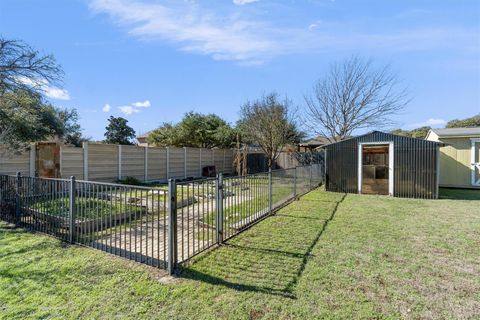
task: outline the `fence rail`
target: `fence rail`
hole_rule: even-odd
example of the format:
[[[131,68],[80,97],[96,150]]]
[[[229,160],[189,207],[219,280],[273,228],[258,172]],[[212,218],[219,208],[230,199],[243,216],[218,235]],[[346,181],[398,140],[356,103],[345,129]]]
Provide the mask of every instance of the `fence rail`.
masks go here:
[[[217,177],[190,181],[170,180],[168,184],[151,187],[134,186],[77,180],[73,177],[69,179],[50,179],[31,177],[0,175],[0,219],[36,231],[52,235],[66,241],[94,248],[155,267],[166,269],[173,273],[177,264],[184,262],[205,250],[233,237],[293,199],[320,185],[323,181],[322,164],[312,165],[243,176],[224,176],[220,173]]]

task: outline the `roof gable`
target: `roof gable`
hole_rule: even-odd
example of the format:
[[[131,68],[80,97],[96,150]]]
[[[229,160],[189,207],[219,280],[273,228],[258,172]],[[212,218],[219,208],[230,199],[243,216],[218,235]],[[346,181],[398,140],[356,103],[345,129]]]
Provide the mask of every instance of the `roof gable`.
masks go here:
[[[440,142],[410,137],[387,133],[375,130],[371,132],[338,142],[332,143],[322,147],[328,147],[332,145],[340,144],[342,143],[355,141],[362,142],[372,141],[379,142],[383,141],[386,142],[390,142],[388,141],[403,139],[401,140],[420,141],[425,142],[437,145],[442,145],[442,143]]]

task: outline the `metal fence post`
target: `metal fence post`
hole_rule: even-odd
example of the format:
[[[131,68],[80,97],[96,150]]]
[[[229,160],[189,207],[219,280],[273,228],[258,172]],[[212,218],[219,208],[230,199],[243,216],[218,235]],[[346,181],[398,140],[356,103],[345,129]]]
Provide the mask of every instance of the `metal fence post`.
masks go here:
[[[69,239],[70,243],[74,243],[75,241],[76,225],[75,220],[76,222],[76,208],[75,204],[76,190],[76,180],[74,176],[71,176],[70,180],[69,197]]]
[[[20,193],[21,177],[21,173],[17,171],[16,175],[15,194],[15,223],[17,223],[17,224],[21,222],[21,202]]]
[[[310,168],[309,179],[309,189],[312,189],[312,172],[313,166],[314,165],[310,164]]]
[[[217,175],[216,184],[216,239],[218,244],[224,243],[223,242],[223,206],[224,192],[223,175],[224,174],[220,173]]]
[[[295,199],[297,196],[297,167],[294,167],[294,186],[293,195]]]
[[[269,212],[271,215],[272,211],[272,189],[273,191],[272,182],[272,171],[270,167],[268,174],[268,184],[269,192],[268,190],[269,198]]]
[[[168,209],[169,213],[168,222],[168,240],[169,244],[168,249],[168,271],[170,275],[174,274],[177,262],[177,200],[176,181],[173,179],[169,179],[168,184]]]

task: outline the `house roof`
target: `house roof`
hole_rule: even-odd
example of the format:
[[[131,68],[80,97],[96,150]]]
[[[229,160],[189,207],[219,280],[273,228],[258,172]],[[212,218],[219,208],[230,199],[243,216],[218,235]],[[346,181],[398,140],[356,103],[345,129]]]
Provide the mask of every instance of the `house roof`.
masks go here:
[[[480,127],[471,127],[469,128],[455,128],[435,129],[431,129],[431,131],[438,135],[440,138],[445,137],[459,137],[480,136]]]
[[[310,146],[314,147],[321,146],[328,144],[332,143],[331,142],[327,137],[322,136],[318,136],[318,137],[311,139],[305,142],[300,143],[299,146]]]
[[[151,134],[153,130],[149,131],[148,131],[138,136],[137,135],[137,139],[139,138],[143,138],[145,139]]]

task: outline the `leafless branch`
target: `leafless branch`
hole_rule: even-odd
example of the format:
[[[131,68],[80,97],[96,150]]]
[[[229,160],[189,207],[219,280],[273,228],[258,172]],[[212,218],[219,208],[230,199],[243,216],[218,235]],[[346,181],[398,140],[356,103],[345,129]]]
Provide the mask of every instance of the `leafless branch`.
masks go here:
[[[379,69],[374,68],[371,61],[354,56],[346,61],[332,65],[329,74],[314,85],[313,94],[305,96],[306,106],[306,119],[310,127],[318,133],[327,137],[332,141],[343,140],[352,134],[355,130],[369,128],[383,128],[392,124],[391,116],[402,110],[409,100],[405,89],[397,89],[399,83],[397,78],[391,71],[389,65]]]
[[[22,90],[37,93],[42,91],[46,85],[50,85],[61,86],[63,77],[63,73],[62,69],[56,62],[52,55],[43,55],[24,42],[17,40],[8,40],[0,37],[0,95],[8,91]]]

